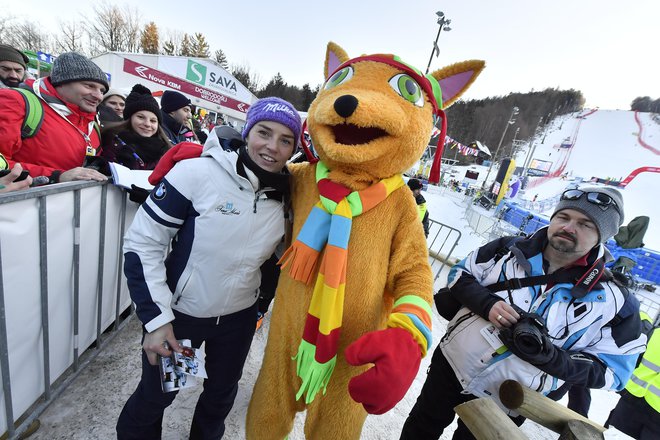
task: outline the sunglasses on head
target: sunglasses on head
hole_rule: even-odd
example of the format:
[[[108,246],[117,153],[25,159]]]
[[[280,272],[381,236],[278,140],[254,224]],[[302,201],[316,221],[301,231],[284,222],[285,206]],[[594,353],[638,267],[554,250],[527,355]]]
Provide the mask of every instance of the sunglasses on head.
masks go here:
[[[576,200],[586,194],[587,201],[593,204],[600,206],[605,210],[611,205],[620,213],[619,208],[614,199],[610,196],[604,193],[596,192],[586,192],[582,190],[576,189],[572,189],[564,192],[561,196],[560,200]]]

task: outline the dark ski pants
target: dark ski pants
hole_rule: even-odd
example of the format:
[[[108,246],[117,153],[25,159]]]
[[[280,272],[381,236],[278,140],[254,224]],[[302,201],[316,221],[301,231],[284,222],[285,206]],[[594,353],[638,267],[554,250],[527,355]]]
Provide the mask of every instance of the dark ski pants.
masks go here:
[[[567,407],[588,419],[588,414],[591,403],[591,396],[589,388],[579,385],[572,385],[565,382],[561,387],[549,393],[547,397],[558,402],[568,391],[568,402]]]
[[[172,323],[176,339],[190,339],[193,347],[197,348],[205,341],[205,366],[208,377],[204,382],[203,389],[196,406],[190,431],[190,439],[221,439],[225,430],[224,421],[232,407],[237,393],[239,381],[255,330],[257,307],[256,302],[253,306],[235,313],[217,318],[197,318],[175,312],[175,319]],[[158,367],[150,365],[143,350],[142,355],[142,376],[137,388],[124,406],[117,423],[117,436],[119,440],[155,440],[161,438],[163,411],[173,402],[177,392],[162,393]]]
[[[622,395],[617,404],[610,413],[605,425],[606,428],[613,426],[620,431],[638,440],[656,440],[660,438],[660,413],[656,411],[642,398],[638,398],[623,389]]]
[[[439,347],[436,347],[422,390],[403,427],[400,440],[435,440],[439,439],[445,428],[451,424],[455,417],[454,407],[462,403],[475,399],[474,395],[462,393],[463,389],[453,370]],[[453,440],[474,440],[475,438],[464,423],[459,418],[457,428],[453,435]],[[524,417],[512,419],[519,427],[523,422]]]

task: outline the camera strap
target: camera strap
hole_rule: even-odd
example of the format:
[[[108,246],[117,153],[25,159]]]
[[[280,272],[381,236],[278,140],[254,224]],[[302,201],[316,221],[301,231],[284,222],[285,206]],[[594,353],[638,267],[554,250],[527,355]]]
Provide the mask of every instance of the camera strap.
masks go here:
[[[519,278],[507,279],[484,287],[493,293],[505,290],[511,291],[526,287],[550,284],[567,283],[575,284],[571,291],[573,298],[582,298],[596,285],[604,272],[604,263],[603,259],[598,259],[592,266],[585,271],[584,267],[574,267],[566,269],[560,269],[550,274]]]

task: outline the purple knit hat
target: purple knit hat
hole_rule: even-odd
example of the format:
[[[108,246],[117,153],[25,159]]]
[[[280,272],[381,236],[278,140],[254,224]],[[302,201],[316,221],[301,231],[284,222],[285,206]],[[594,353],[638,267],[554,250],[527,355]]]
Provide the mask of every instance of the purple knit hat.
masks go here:
[[[295,145],[299,144],[302,124],[300,116],[292,104],[282,99],[275,97],[267,97],[259,100],[252,104],[248,110],[246,123],[243,130],[242,135],[245,140],[249,132],[255,124],[261,121],[271,121],[280,123],[286,126],[292,131],[295,138]]]

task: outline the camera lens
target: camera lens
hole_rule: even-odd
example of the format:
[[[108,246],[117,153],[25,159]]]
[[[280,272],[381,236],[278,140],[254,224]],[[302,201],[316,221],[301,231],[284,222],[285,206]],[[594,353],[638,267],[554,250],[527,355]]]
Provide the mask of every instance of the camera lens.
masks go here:
[[[527,355],[536,355],[542,352],[543,345],[543,341],[541,333],[535,326],[524,322],[518,324],[514,329],[513,340],[518,350]]]

